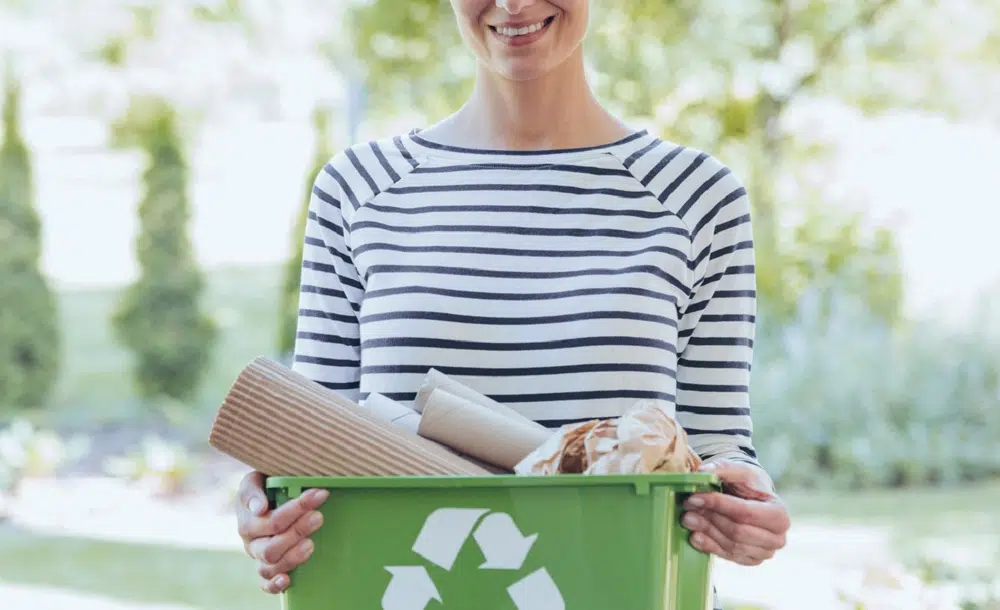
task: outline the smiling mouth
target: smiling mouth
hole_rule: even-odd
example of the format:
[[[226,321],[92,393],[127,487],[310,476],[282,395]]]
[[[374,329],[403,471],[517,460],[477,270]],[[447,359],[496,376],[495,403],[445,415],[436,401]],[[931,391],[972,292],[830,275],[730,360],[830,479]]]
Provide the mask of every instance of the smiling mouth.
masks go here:
[[[501,36],[516,40],[521,37],[523,37],[538,33],[548,28],[554,20],[556,16],[551,16],[537,23],[517,28],[502,26],[488,26],[493,32]]]

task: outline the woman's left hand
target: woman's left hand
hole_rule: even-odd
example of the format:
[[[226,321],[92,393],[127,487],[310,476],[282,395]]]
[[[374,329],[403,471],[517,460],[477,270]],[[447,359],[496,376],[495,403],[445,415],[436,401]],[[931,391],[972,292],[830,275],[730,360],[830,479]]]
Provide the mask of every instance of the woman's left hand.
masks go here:
[[[703,466],[699,471],[716,473],[722,482],[725,493],[714,492],[694,494],[684,503],[685,513],[681,521],[692,533],[692,544],[698,549],[744,566],[756,566],[773,557],[776,552],[785,546],[790,520],[786,507],[773,491],[765,476],[753,466],[735,461],[725,460]]]

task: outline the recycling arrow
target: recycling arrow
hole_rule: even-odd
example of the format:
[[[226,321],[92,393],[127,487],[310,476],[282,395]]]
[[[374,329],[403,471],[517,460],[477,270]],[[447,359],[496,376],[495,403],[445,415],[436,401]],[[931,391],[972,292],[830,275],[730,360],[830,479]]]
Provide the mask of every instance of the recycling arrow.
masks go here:
[[[545,568],[540,568],[508,587],[507,591],[516,608],[520,610],[565,610],[565,602],[557,586]]]
[[[524,537],[511,516],[505,513],[491,513],[482,520],[474,533],[474,537],[485,558],[485,562],[481,565],[479,569],[512,570],[520,569],[534,543],[537,538],[537,533]]]
[[[441,508],[431,513],[426,520],[412,548],[415,553],[445,570],[451,570],[461,549],[479,518],[489,510],[482,509]]]
[[[479,569],[512,571],[521,569],[539,534],[523,535],[511,516],[500,512],[491,513],[488,509],[464,508],[441,508],[432,512],[425,521],[412,547],[414,553],[444,570],[451,570],[462,548],[471,534],[486,559]],[[418,566],[390,566],[384,567],[392,576],[382,599],[382,610],[424,610],[431,600],[443,601],[440,593],[425,567]],[[565,603],[559,589],[545,568],[539,568],[507,588],[508,595],[518,610],[565,610]]]
[[[442,601],[436,586],[424,566],[388,566],[384,568],[392,575],[389,585],[383,595],[381,602],[382,610],[424,610],[431,600]]]

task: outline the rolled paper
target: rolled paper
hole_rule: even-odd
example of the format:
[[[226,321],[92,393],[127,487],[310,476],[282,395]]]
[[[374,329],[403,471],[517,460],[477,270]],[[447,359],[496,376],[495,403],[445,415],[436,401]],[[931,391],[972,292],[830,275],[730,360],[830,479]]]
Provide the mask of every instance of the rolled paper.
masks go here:
[[[428,392],[418,431],[421,436],[442,443],[462,453],[509,471],[529,454],[548,440],[552,433],[543,427],[530,426],[462,397],[441,389],[435,389]]]
[[[243,370],[233,384],[218,411],[209,436],[209,443],[216,449],[269,476],[361,476],[488,475],[488,471],[439,446],[390,423],[371,417],[362,407],[300,374],[266,358],[257,357]]]
[[[408,407],[381,394],[371,392],[361,407],[372,417],[389,422],[415,435],[418,433],[421,415]],[[446,445],[426,439],[427,442],[433,442],[438,446],[461,457],[469,462],[477,465],[494,474],[510,474],[510,471],[488,464],[468,455],[464,455]]]
[[[360,408],[374,419],[386,421],[413,434],[417,434],[421,417],[419,413],[398,402],[377,393],[370,393]]]
[[[436,369],[430,369],[427,374],[423,383],[418,390],[414,403],[415,410],[422,413],[431,392],[436,389],[440,389],[474,403],[519,422],[526,426],[535,428],[539,431],[545,431],[547,435],[551,432],[548,429],[511,408],[496,401],[453,379]]]

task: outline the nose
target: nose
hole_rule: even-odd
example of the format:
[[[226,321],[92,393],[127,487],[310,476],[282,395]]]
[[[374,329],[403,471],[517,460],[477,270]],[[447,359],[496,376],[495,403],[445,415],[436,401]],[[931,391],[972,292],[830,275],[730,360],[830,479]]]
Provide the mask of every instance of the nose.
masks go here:
[[[517,15],[524,9],[535,3],[535,0],[496,0],[496,5],[512,15]]]

